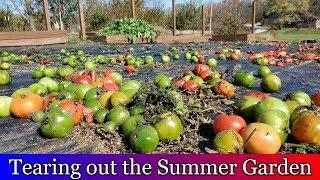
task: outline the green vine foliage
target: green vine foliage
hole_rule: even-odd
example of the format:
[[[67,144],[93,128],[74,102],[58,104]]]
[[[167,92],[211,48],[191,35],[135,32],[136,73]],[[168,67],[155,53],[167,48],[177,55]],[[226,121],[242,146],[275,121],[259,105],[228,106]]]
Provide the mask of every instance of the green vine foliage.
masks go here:
[[[156,37],[156,31],[153,26],[152,26],[147,22],[143,20],[139,20],[128,18],[125,19],[117,20],[112,23],[107,24],[105,27],[96,32],[97,35],[100,36],[120,35],[124,35],[128,40],[128,41],[135,44],[138,38],[142,38],[150,40]]]

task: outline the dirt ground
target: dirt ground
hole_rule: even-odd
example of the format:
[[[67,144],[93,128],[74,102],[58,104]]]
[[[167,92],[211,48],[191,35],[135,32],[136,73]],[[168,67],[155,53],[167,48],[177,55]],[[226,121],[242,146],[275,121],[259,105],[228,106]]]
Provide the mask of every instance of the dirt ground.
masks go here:
[[[106,134],[101,131],[99,125],[91,124],[82,124],[76,128],[70,137],[63,139],[47,139],[41,136],[39,132],[40,125],[26,120],[10,119],[0,119],[0,153],[133,153],[129,146],[128,141],[122,134],[117,132]],[[228,99],[217,95],[208,95],[204,101],[204,105],[210,105],[210,110],[203,115],[195,114],[190,116],[184,120],[184,132],[180,140],[169,143],[161,142],[158,147],[155,153],[215,153],[212,149],[212,140],[214,136],[211,132],[211,123],[214,116],[218,113],[224,112],[229,113],[234,112],[237,103],[244,93],[249,91],[260,90],[260,79],[251,90],[246,89],[241,87],[237,87],[235,98]],[[160,63],[160,58],[155,56],[155,59],[158,63],[154,68],[146,67],[140,68],[138,72],[132,75],[128,75],[123,72],[123,66],[104,66],[99,69],[112,69],[121,72],[125,79],[136,79],[146,83],[153,80],[154,76],[160,72],[172,76],[180,75],[186,70],[191,70],[194,65],[184,60],[183,55],[183,51],[187,49],[194,48],[201,50],[207,57],[217,57],[214,53],[217,48],[224,47],[230,47],[239,48],[244,53],[250,50],[257,52],[264,50],[275,50],[275,46],[250,45],[243,43],[207,43],[205,44],[199,44],[175,45],[181,53],[180,60],[176,61],[172,60],[169,65],[165,66]],[[272,71],[278,75],[282,79],[283,86],[280,92],[272,95],[283,99],[289,93],[297,90],[301,90],[311,94],[320,91],[320,65],[315,62],[307,61],[305,62],[293,63],[282,68],[272,67]],[[127,45],[123,47],[114,46],[98,45],[67,46],[61,45],[41,47],[15,48],[9,49],[19,54],[26,53],[31,54],[35,52],[52,56],[56,64],[60,64],[58,57],[54,55],[62,48],[78,49],[82,49],[86,52],[88,56],[102,54],[113,56],[126,53],[129,47],[133,47],[135,56],[150,55],[154,55],[164,52],[170,45],[154,44],[156,45]],[[35,82],[31,77],[31,72],[41,65],[35,63],[33,64],[15,64],[12,69],[13,81],[11,85],[0,87],[0,95],[11,95],[17,88],[26,87]],[[219,61],[219,65],[216,69],[225,79],[231,81],[234,73],[238,70],[246,70],[250,72],[256,72],[258,66],[254,65],[245,56],[239,61]],[[296,45],[291,45],[288,52],[296,52]],[[191,94],[184,99],[199,98],[199,94],[191,96]]]

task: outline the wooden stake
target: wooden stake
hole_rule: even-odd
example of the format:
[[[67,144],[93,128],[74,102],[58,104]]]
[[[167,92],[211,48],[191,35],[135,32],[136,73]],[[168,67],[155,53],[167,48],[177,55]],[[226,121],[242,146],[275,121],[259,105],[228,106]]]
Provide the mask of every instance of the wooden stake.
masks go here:
[[[255,29],[256,15],[256,2],[257,1],[253,0],[252,5],[252,29],[251,30],[253,35],[255,33]]]
[[[135,7],[135,0],[131,0],[131,4],[132,18],[135,19],[136,18]]]
[[[213,9],[213,4],[211,1],[210,10],[210,15],[209,26],[210,36],[212,33],[212,23]]]
[[[43,5],[45,16],[45,21],[47,30],[52,30],[51,25],[51,23],[49,11],[49,7],[48,0],[43,0]]]
[[[78,7],[79,13],[80,27],[81,31],[80,29],[80,38],[84,40],[86,39],[86,33],[85,24],[84,15],[83,4],[83,0],[78,0]]]
[[[205,34],[205,16],[204,9],[204,5],[202,5],[202,36],[206,35]]]
[[[172,30],[173,36],[176,36],[176,5],[175,0],[172,0],[172,22],[173,22],[172,26]]]

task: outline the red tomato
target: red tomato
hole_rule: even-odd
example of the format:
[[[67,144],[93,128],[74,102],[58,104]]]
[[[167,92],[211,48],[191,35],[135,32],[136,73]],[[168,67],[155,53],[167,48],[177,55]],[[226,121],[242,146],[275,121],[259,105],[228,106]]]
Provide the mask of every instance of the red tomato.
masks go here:
[[[198,55],[198,60],[200,64],[204,64],[205,62],[205,56],[201,54]]]
[[[179,77],[176,77],[172,79],[172,82],[175,86],[180,88],[181,86],[182,88],[185,83],[184,79]]]
[[[208,66],[204,64],[197,64],[194,69],[193,71],[195,75],[200,76],[201,76],[202,73],[209,70],[209,66]]]
[[[119,91],[119,87],[114,83],[104,83],[103,86],[105,90],[113,92]]]
[[[186,82],[185,82],[183,86],[183,90],[184,88],[188,93],[192,93],[196,92],[197,88],[197,83],[194,81],[190,80]]]
[[[222,131],[229,130],[233,130],[239,133],[243,132],[242,131],[247,125],[246,121],[241,117],[236,115],[232,115],[222,114],[216,117],[213,123],[213,130],[215,134],[217,134]]]
[[[135,72],[136,71],[135,67],[131,65],[127,65],[126,67],[125,65],[125,72],[129,73],[130,74]]]
[[[63,109],[67,111],[72,115],[74,122],[75,125],[79,124],[81,121],[82,115],[83,117],[82,109],[78,108],[76,104],[74,104],[76,103],[70,100],[65,100],[63,101],[59,104],[58,108]]]
[[[315,105],[319,107],[320,107],[320,92],[315,93],[312,97],[312,99]]]
[[[265,98],[269,96],[269,94],[261,92],[257,91],[259,92],[250,92],[246,95],[249,96],[255,96],[259,98],[260,100],[261,101],[265,99]]]
[[[212,71],[206,71],[202,72],[203,73],[199,76],[204,80],[206,80],[210,78],[212,73],[210,72]]]
[[[279,61],[276,63],[277,68],[278,67],[283,67],[284,66],[283,62]]]
[[[108,76],[105,76],[103,79],[103,83],[106,84],[116,84],[115,80],[112,78]]]
[[[92,81],[91,77],[90,77],[86,75],[80,75],[82,76],[77,76],[74,81],[74,82],[78,84],[82,84],[87,83],[88,84],[92,83]]]
[[[237,60],[238,58],[237,54],[235,53],[231,53],[229,57],[230,60]]]

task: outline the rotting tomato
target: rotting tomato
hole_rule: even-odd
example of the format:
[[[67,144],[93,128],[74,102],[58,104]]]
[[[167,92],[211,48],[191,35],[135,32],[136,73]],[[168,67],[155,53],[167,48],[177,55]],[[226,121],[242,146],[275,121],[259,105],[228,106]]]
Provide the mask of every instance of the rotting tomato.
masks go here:
[[[320,92],[315,93],[312,97],[312,99],[315,105],[319,107],[320,107]]]
[[[185,82],[183,79],[184,78],[178,77],[176,77],[172,79],[172,82],[175,86],[180,88],[183,87],[183,86]]]
[[[302,143],[306,143],[312,145],[312,146],[316,146],[320,145],[320,118],[312,113],[312,112],[307,111],[307,112],[302,113],[298,116],[297,120],[293,123],[292,128],[292,133],[296,140],[297,140]]]
[[[60,102],[58,106],[59,109],[62,109],[67,111],[72,117],[74,124],[74,125],[78,125],[81,121],[83,113],[82,114],[82,109],[78,108],[78,107],[74,101],[69,100],[65,100],[61,102]]]
[[[232,84],[225,80],[223,80],[219,81],[215,86],[213,86],[214,93],[215,92],[219,94],[223,95],[227,97],[233,97],[234,95],[235,88],[234,87]]]
[[[144,126],[139,126],[131,133],[130,138],[130,142],[135,151],[139,153],[150,153],[154,151],[157,147],[159,142],[159,136],[156,130],[156,129],[149,125],[142,125]]]
[[[136,71],[135,67],[131,65],[127,65],[126,67],[125,65],[125,72],[129,74],[134,73]]]
[[[188,80],[190,81],[185,82],[183,86],[183,89],[186,90],[187,93],[195,93],[197,90],[198,86],[196,82],[192,80]]]
[[[13,98],[11,104],[10,108],[11,112],[15,117],[23,119],[28,118],[31,113],[33,113],[37,111],[41,111],[43,109],[44,105],[43,99],[38,95],[34,93],[26,93],[28,94],[23,94],[19,96]]]
[[[46,137],[51,138],[64,138],[71,134],[72,131],[74,127],[72,116],[66,111],[61,109],[51,109],[46,115],[44,122],[41,127],[41,131]]]
[[[244,144],[245,149],[248,153],[253,154],[274,154],[278,152],[281,146],[281,140],[277,132],[270,126],[266,124],[260,123],[251,123],[253,124],[249,124],[242,132],[241,135],[245,143]]]
[[[202,73],[209,70],[209,66],[204,64],[197,64],[194,69],[193,71],[195,75],[200,76],[201,76]]]
[[[158,121],[156,122],[154,126],[158,133],[159,137],[160,140],[165,141],[173,141],[178,139],[182,133],[183,127],[182,123],[178,116],[171,112],[165,112],[167,113],[160,114],[158,117]]]
[[[214,139],[213,144],[215,150],[222,154],[242,154],[243,152],[243,144],[244,146],[243,140],[241,136],[238,132],[231,130],[225,130],[227,131],[222,131],[217,134]]]
[[[229,130],[233,130],[239,133],[241,133],[241,132],[247,125],[246,121],[241,117],[236,115],[232,115],[222,114],[216,117],[213,123],[213,130],[215,134],[217,134],[222,131]]]

